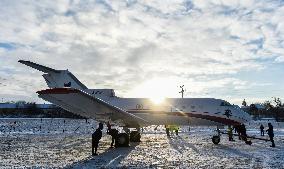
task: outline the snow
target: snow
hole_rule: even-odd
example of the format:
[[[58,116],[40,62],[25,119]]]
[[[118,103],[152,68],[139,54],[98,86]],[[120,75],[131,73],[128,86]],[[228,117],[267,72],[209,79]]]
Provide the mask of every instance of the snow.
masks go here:
[[[99,156],[91,157],[91,134],[96,127],[96,122],[89,119],[87,124],[85,120],[65,119],[26,119],[0,119],[0,168],[9,168],[13,167],[18,168],[32,167],[37,168],[94,168],[284,168],[284,146],[283,142],[284,136],[284,123],[280,123],[272,122],[275,132],[275,148],[270,147],[271,143],[259,140],[253,140],[253,145],[247,145],[240,141],[235,137],[236,142],[229,142],[226,135],[222,135],[221,141],[219,145],[214,145],[211,141],[211,137],[215,132],[213,127],[191,127],[188,133],[188,126],[184,126],[179,136],[172,135],[171,137],[167,137],[162,126],[158,127],[156,131],[154,126],[145,128],[140,143],[131,143],[130,147],[111,149],[109,147],[111,141],[110,136],[106,135],[104,129],[104,136],[100,143],[99,151]],[[259,127],[260,123],[267,127],[267,121],[248,123],[248,133],[259,137]]]

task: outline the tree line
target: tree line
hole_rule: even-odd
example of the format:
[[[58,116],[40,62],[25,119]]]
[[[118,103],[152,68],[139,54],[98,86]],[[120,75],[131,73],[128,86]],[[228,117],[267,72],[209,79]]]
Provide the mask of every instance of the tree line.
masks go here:
[[[249,106],[247,105],[245,99],[242,104],[245,108],[244,108],[249,114],[253,116],[254,119],[267,118],[273,118],[277,121],[284,121],[284,105],[280,98],[273,97],[273,98],[274,99],[265,101],[262,103],[254,103],[249,105]],[[261,105],[261,108],[257,107],[257,105]]]
[[[0,117],[11,117],[15,118],[19,117],[32,118],[83,118],[82,116],[74,114],[71,112],[65,110],[55,105],[48,108],[39,108],[35,102],[15,101],[17,102],[11,101],[9,102],[4,102],[7,104],[15,104],[15,108],[0,108]]]

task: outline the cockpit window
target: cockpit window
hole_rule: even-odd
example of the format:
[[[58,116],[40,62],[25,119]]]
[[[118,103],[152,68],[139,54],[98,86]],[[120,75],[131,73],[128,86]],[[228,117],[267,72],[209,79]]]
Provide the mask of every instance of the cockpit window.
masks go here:
[[[220,103],[222,104],[219,106],[233,106],[228,102],[224,101]]]

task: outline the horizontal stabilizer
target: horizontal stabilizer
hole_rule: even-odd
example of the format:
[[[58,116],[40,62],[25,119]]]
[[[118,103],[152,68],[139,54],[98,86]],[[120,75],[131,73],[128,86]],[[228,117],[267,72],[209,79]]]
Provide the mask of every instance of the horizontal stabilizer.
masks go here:
[[[72,88],[55,88],[53,89],[49,89],[38,91],[39,97],[47,101],[57,105],[71,112],[82,116],[88,118],[92,118],[99,121],[106,121],[110,120],[124,126],[131,127],[140,127],[150,125],[147,121],[124,110],[120,108],[110,104],[103,100],[90,95],[80,90]]]
[[[43,76],[49,88],[55,88],[70,87],[75,88],[83,90],[88,89],[85,85],[78,80],[72,73],[67,70],[59,70],[53,69],[49,67],[44,66],[30,61],[19,60],[18,62],[33,68],[38,70],[44,72]]]
[[[56,70],[42,65],[29,61],[19,60],[18,62],[26,65],[38,70],[43,72],[46,73],[60,73],[60,70]]]

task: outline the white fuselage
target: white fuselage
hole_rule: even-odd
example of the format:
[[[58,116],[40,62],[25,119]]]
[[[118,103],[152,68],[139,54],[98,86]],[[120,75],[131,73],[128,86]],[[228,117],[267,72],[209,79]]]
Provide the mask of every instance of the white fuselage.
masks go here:
[[[168,98],[164,99],[161,103],[154,103],[151,99],[145,98],[122,98],[113,96],[111,97],[97,94],[93,94],[93,96],[101,99],[134,115],[142,118],[154,125],[176,124],[177,125],[204,125],[208,126],[213,125],[235,125],[244,123],[250,120],[250,116],[245,112],[241,110],[238,106],[231,105],[227,102],[223,100],[219,99],[209,98]]]

